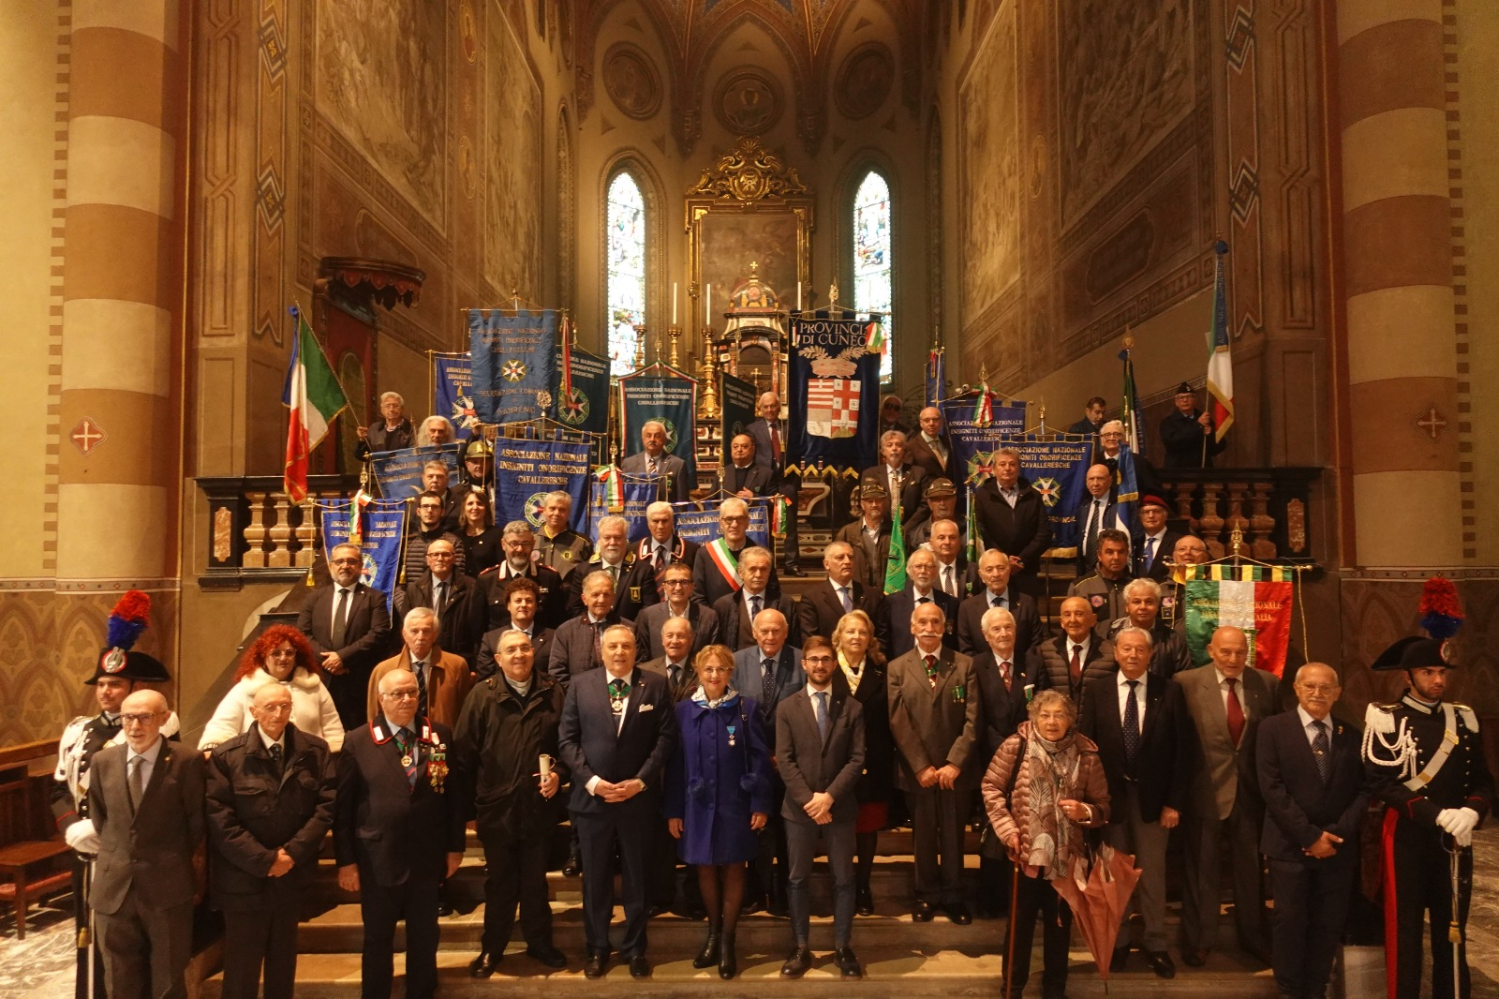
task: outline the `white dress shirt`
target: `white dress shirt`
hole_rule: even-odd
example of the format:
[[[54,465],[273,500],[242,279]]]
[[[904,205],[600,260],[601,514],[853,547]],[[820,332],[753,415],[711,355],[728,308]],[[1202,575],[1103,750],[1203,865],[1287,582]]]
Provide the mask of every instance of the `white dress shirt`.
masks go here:
[[[1236,693],[1246,724],[1252,715],[1245,692],[1246,686],[1243,679],[1248,670],[1247,669],[1236,678]],[[1229,690],[1228,681],[1224,674],[1215,667],[1214,672],[1217,679],[1221,702],[1226,716]]]
[[[1135,681],[1136,685],[1133,692],[1137,704],[1138,718],[1141,732],[1143,732],[1146,712],[1146,686],[1148,673],[1142,673],[1140,677]],[[1129,680],[1121,669],[1117,672],[1118,706],[1122,724],[1127,708],[1127,699],[1130,695]]]
[[[1298,705],[1297,712],[1302,725],[1304,734],[1310,746],[1314,743],[1317,735],[1317,730],[1314,726],[1317,720],[1302,707]],[[1334,727],[1330,717],[1321,720],[1330,748]]]

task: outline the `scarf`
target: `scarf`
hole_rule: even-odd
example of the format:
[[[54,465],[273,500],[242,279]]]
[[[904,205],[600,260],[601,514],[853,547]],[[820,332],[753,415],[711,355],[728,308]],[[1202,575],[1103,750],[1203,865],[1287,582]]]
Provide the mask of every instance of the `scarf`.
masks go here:
[[[868,662],[867,657],[863,659],[857,664],[851,664],[841,649],[837,654],[837,660],[842,671],[849,684],[851,694],[856,694],[863,673],[867,667]]]
[[[1062,799],[1075,797],[1074,789],[1080,771],[1080,754],[1071,730],[1062,739],[1052,742],[1041,737],[1034,726],[1030,726],[1026,744],[1026,763],[1030,793],[1023,825],[1031,834],[1030,852],[1021,861],[1028,866],[1045,869],[1044,878],[1051,880],[1068,874],[1083,844],[1076,825],[1061,810],[1059,803]]]
[[[733,685],[729,683],[721,697],[714,699],[708,699],[704,688],[700,686],[695,689],[691,698],[694,703],[701,705],[710,710],[715,710],[721,707],[731,706],[737,702],[738,694]]]

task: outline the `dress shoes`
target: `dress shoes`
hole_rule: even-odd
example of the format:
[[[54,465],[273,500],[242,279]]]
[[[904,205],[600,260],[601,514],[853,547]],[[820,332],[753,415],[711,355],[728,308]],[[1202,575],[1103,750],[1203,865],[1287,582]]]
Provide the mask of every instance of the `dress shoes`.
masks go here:
[[[597,979],[603,976],[607,969],[609,961],[609,951],[597,951],[589,955],[584,967],[585,977],[589,979]]]
[[[453,915],[455,910],[452,905],[445,901],[440,901],[437,908],[437,916],[442,917]]]
[[[1109,971],[1112,973],[1117,973],[1125,970],[1129,953],[1129,947],[1114,948],[1109,964]]]
[[[1173,979],[1176,974],[1176,967],[1168,953],[1164,951],[1145,951],[1144,953],[1147,964],[1157,976],[1163,979]]]
[[[934,917],[934,910],[930,903],[923,900],[917,900],[913,908],[912,915],[913,922],[918,922],[923,923],[932,921]]]
[[[576,848],[570,851],[561,873],[567,877],[578,877],[582,872],[582,867],[580,853]]]
[[[643,954],[638,954],[630,958],[629,963],[629,970],[631,977],[638,979],[642,979],[650,977],[651,973],[651,967],[647,957]]]
[[[767,899],[763,896],[751,896],[746,898],[741,907],[741,915],[748,915],[760,912],[765,911],[767,907]]]
[[[1209,954],[1209,948],[1196,948],[1183,946],[1181,950],[1184,963],[1191,967],[1201,967],[1205,965]]]
[[[849,947],[838,948],[834,953],[834,960],[839,968],[842,979],[861,979],[863,975],[863,968]]]
[[[527,956],[554,970],[560,970],[566,967],[567,959],[564,953],[553,945],[539,945],[537,946],[528,946],[525,952]]]
[[[719,977],[724,980],[732,980],[737,974],[737,956],[735,948],[735,934],[724,932],[721,937],[719,953],[718,970]]]
[[[957,925],[969,925],[972,921],[972,916],[967,906],[963,903],[954,903],[944,906],[945,913],[950,922]]]
[[[793,564],[787,564],[784,568],[784,575],[789,577],[802,578],[806,576],[805,572],[799,565]]]
[[[872,916],[874,912],[874,905],[871,888],[867,887],[856,888],[856,913],[860,916]]]
[[[783,964],[780,970],[780,976],[791,978],[798,978],[811,968],[813,961],[809,948],[799,945],[792,952]]]
[[[653,903],[648,907],[647,916],[653,919],[669,913],[671,909],[670,905],[658,903]]]
[[[702,948],[692,961],[693,968],[701,970],[711,967],[718,963],[721,944],[721,936],[719,931],[710,928]]]
[[[487,951],[483,951],[469,965],[469,975],[476,979],[486,979],[492,976],[503,955]]]

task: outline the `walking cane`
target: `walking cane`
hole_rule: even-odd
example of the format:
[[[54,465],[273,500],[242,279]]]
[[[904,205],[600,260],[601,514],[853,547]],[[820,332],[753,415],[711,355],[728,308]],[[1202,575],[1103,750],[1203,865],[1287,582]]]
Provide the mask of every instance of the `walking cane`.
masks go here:
[[[1461,848],[1452,837],[1446,837],[1452,839],[1452,845],[1449,851],[1449,877],[1452,896],[1451,903],[1451,919],[1449,923],[1448,934],[1452,955],[1453,996],[1461,996],[1460,973],[1461,960],[1460,949],[1464,940],[1459,920],[1460,914],[1460,866]]]
[[[1007,944],[1004,965],[1004,994],[1002,999],[1010,999],[1013,974],[1013,959],[1014,955],[1016,910],[1018,905],[1018,888],[1021,872],[1019,863],[1012,862],[1012,881],[1007,933]]]

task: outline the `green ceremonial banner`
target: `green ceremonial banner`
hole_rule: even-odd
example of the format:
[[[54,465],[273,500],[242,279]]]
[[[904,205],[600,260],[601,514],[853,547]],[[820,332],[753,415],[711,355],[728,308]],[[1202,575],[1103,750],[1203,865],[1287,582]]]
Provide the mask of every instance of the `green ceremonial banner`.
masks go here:
[[[1223,564],[1188,567],[1185,588],[1186,637],[1195,665],[1204,665],[1211,660],[1206,648],[1216,627],[1233,626],[1244,630],[1249,646],[1248,666],[1281,675],[1286,659],[1293,610],[1294,570],[1280,567],[1250,566],[1235,567]]]
[[[892,510],[892,532],[889,546],[884,585],[884,594],[889,595],[903,591],[907,586],[906,553],[902,527],[903,512],[897,504]]]
[[[743,432],[756,417],[755,406],[758,394],[757,387],[752,383],[725,373],[721,375],[720,401],[722,416],[722,441],[725,455],[734,436]]]

